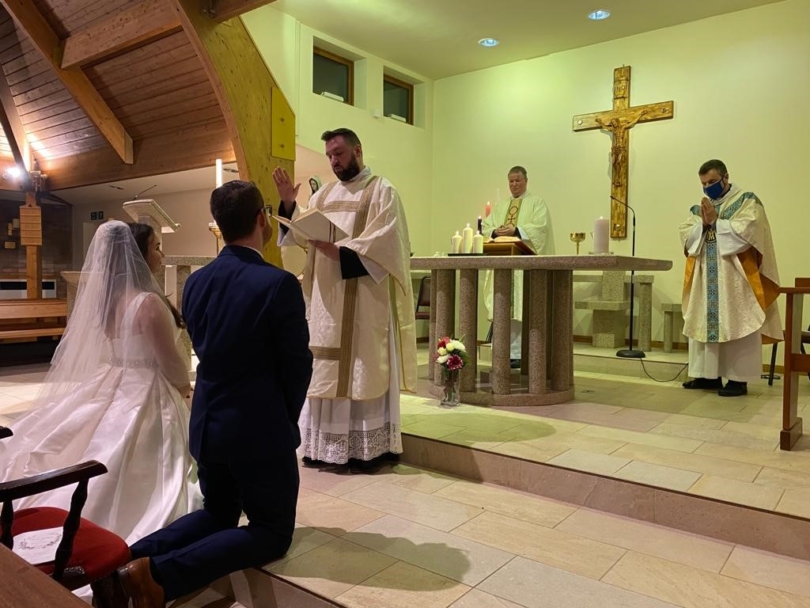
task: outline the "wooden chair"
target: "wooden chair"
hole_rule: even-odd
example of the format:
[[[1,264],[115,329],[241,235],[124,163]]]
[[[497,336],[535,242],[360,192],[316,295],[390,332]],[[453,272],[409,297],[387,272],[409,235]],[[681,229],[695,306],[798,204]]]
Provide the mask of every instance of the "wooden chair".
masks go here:
[[[420,281],[420,285],[416,304],[415,315],[415,320],[429,320],[430,316],[430,276],[425,276]],[[423,307],[427,307],[427,310],[419,310]]]
[[[0,501],[2,508],[0,515],[0,543],[13,550],[14,536],[27,532],[62,527],[63,536],[56,553],[55,561],[35,566],[71,591],[90,584],[96,597],[105,596],[104,579],[130,560],[130,551],[125,541],[113,533],[104,529],[81,517],[81,513],[87,498],[88,480],[108,472],[104,465],[94,460],[72,466],[30,477],[0,483]],[[73,494],[69,511],[52,507],[37,507],[19,510],[15,515],[12,501],[50,491],[74,484],[78,484]],[[12,436],[11,430],[0,426],[0,438]]]

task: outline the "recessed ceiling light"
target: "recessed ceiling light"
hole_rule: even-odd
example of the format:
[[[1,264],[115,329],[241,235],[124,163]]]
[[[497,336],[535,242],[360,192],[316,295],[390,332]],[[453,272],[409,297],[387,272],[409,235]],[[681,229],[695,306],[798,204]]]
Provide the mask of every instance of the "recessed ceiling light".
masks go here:
[[[15,179],[19,178],[21,174],[21,169],[17,166],[13,166],[8,169],[8,175],[14,179]]]
[[[478,41],[481,46],[486,47],[488,48],[497,46],[500,42],[496,39],[492,38],[484,38]]]
[[[598,10],[591,12],[587,17],[592,20],[602,20],[607,19],[611,15],[610,11],[606,10]]]

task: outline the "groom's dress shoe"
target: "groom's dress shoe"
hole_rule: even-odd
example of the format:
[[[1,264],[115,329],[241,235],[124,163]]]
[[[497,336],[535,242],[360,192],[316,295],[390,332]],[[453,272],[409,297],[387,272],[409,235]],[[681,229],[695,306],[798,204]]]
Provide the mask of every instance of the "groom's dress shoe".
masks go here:
[[[165,600],[163,588],[154,581],[150,569],[149,558],[141,558],[131,562],[118,570],[118,576],[120,583],[127,598],[132,599],[132,608],[164,608]]]

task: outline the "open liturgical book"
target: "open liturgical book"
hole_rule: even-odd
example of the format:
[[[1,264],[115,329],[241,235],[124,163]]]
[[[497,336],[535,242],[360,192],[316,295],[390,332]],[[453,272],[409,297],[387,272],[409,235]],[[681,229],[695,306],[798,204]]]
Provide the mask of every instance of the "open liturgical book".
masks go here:
[[[515,236],[498,236],[500,237],[490,238],[484,243],[484,255],[535,255],[536,253],[527,242]]]
[[[273,216],[279,224],[283,225],[293,231],[296,240],[317,241],[332,243],[340,241],[348,236],[344,231],[337,226],[315,207],[301,213],[292,220],[276,215]]]

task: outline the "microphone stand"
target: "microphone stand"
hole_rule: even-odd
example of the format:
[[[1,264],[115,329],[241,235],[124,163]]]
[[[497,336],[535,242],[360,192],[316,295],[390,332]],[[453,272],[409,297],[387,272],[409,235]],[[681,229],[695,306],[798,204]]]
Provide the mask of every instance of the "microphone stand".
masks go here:
[[[616,352],[616,356],[620,358],[645,358],[645,353],[641,350],[634,350],[633,345],[634,313],[634,276],[635,270],[631,268],[630,290],[629,349],[622,349]],[[634,209],[625,202],[611,195],[611,199],[623,205],[632,212],[632,241],[631,256],[635,258],[636,236],[636,215]]]

